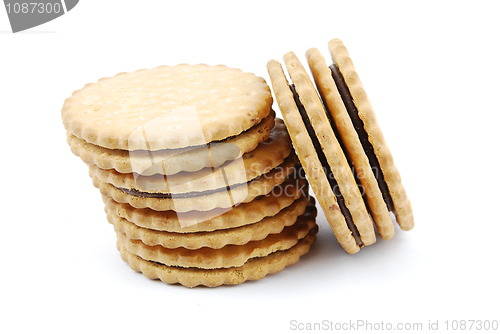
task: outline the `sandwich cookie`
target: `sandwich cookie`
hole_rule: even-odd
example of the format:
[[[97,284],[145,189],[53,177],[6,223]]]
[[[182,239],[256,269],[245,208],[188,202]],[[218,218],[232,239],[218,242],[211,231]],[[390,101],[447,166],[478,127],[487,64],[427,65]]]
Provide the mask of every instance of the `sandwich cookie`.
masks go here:
[[[263,78],[221,65],[216,66],[183,64],[175,66],[164,66],[127,73],[122,73],[110,78],[104,78],[77,91],[65,101],[62,110],[62,117],[65,127],[69,133],[91,144],[106,148],[132,151],[137,150],[145,150],[152,151],[183,148],[202,145],[236,136],[258,124],[271,113],[272,99],[269,88]]]
[[[160,174],[146,176],[136,173],[120,173],[113,169],[102,169],[95,165],[90,165],[91,173],[102,182],[109,183],[118,188],[135,190],[146,193],[159,193],[174,194],[194,192],[202,192],[244,184],[270,171],[280,165],[292,152],[291,141],[282,120],[277,119],[276,124],[267,140],[258,144],[256,149],[243,155],[241,159],[230,161],[217,168],[205,168],[196,172],[182,172],[167,176]]]
[[[373,244],[376,240],[372,222],[353,174],[345,156],[328,119],[323,105],[309,77],[297,58],[293,53],[288,53],[283,57],[292,81],[290,85],[279,62],[273,61],[268,62],[268,68],[275,94],[297,154],[314,192],[337,239],[343,248],[350,254],[355,253],[362,247]]]
[[[194,249],[187,249],[183,247],[169,248],[159,245],[151,246],[144,244],[141,240],[131,239],[120,233],[117,234],[121,241],[123,246],[130,252],[146,260],[160,263],[170,266],[184,267],[186,268],[193,267],[203,269],[210,269],[234,267],[240,267],[251,258],[258,257],[264,257],[274,252],[291,248],[301,239],[305,237],[311,229],[316,228],[315,219],[315,212],[314,208],[310,208],[303,216],[298,217],[292,225],[286,227],[278,233],[269,235],[265,238],[261,240],[250,241],[241,245],[228,244],[220,248],[216,249],[205,247]]]
[[[272,253],[268,256],[249,259],[242,267],[212,269],[184,268],[173,266],[169,266],[159,263],[145,260],[138,256],[130,252],[121,244],[120,239],[117,242],[117,247],[123,260],[128,263],[131,268],[136,271],[151,279],[158,279],[167,284],[174,284],[178,283],[187,287],[205,286],[210,287],[215,287],[223,285],[234,285],[243,283],[246,281],[261,279],[270,274],[274,274],[299,261],[300,257],[308,253],[315,240],[315,228],[307,236],[299,241],[296,245],[289,249]]]
[[[380,236],[384,239],[391,239],[394,235],[394,225],[379,184],[384,181],[377,181],[376,175],[379,175],[378,169],[373,170],[368,157],[364,149],[357,131],[342,99],[336,85],[332,74],[333,70],[327,66],[323,57],[317,49],[310,49],[307,53],[307,59],[317,87],[331,120],[332,126],[336,132],[349,161],[354,168],[356,178],[362,187],[362,191],[371,215],[377,227]],[[339,74],[337,67],[335,73]],[[360,127],[359,131],[363,131]],[[387,189],[386,184],[384,189]],[[359,117],[357,119],[359,123]]]
[[[312,70],[316,74],[319,91],[323,91],[324,99],[333,118],[338,126],[342,141],[346,143],[353,137],[352,126],[356,131],[359,141],[353,141],[354,145],[345,146],[348,153],[352,157],[355,164],[359,153],[359,142],[361,144],[377,182],[386,206],[380,204],[379,195],[375,196],[375,203],[370,203],[370,198],[367,193],[368,202],[382,236],[387,233],[387,238],[391,236],[385,211],[385,207],[390,211],[394,212],[397,222],[403,230],[411,230],[415,224],[411,205],[401,181],[400,175],[396,167],[391,153],[376,120],[375,114],[367,96],[347,50],[339,39],[334,39],[328,44],[333,63],[330,67],[331,76],[339,94],[329,94],[325,92],[332,87],[332,81],[323,86],[325,82],[321,80],[318,71]],[[345,117],[347,112],[352,124],[348,132],[342,127],[340,119]],[[315,68],[314,51],[311,51],[310,61],[313,65],[311,69]],[[366,157],[364,167],[359,164],[363,176],[366,168]],[[383,219],[378,215],[385,215]],[[342,102],[340,104],[339,95]],[[378,212],[377,207],[382,213]]]
[[[131,151],[115,149],[109,149],[89,143],[69,133],[67,139],[73,153],[78,156],[87,164],[94,164],[102,169],[113,169],[120,173],[138,173],[145,176],[157,174],[164,175],[170,175],[182,172],[195,172],[208,167],[216,168],[228,161],[236,160],[246,153],[255,149],[258,144],[268,139],[274,124],[276,113],[272,112],[258,124],[238,135],[221,141],[212,142],[205,145],[195,146],[179,149],[171,149],[151,151],[145,150],[139,150]]]
[[[305,179],[299,177],[296,182],[290,183],[289,186],[282,191],[276,191],[272,192],[266,196],[259,197],[248,203],[242,203],[228,210],[218,208],[214,209],[210,212],[205,212],[196,210],[188,212],[182,213],[182,220],[185,224],[181,224],[177,211],[157,211],[147,208],[137,209],[126,203],[119,203],[108,197],[103,196],[103,199],[107,213],[124,219],[139,227],[151,230],[171,232],[179,234],[183,233],[200,232],[209,232],[220,230],[229,229],[256,223],[268,217],[274,216],[291,205],[300,198],[308,196],[308,185]]]
[[[68,132],[68,142],[73,152],[88,164],[95,164],[104,169],[114,169],[122,173],[139,173],[143,175],[163,174],[169,175],[184,171],[192,172],[208,167],[215,168],[228,161],[237,159],[257,146],[259,142],[266,140],[274,124],[274,113],[271,109],[272,99],[269,88],[263,78],[224,66],[199,65],[160,66],[156,68],[121,74],[87,85],[65,101],[62,111],[63,122]]]
[[[117,246],[123,259],[135,270],[152,279],[159,279],[166,283],[172,284],[179,283],[188,287],[193,287],[201,285],[213,287],[225,284],[239,284],[249,280],[261,279],[267,275],[278,272],[298,261],[300,257],[309,251],[314,241],[318,229],[315,220],[316,211],[313,207],[309,207],[305,214],[299,217],[294,225],[286,228],[279,234],[273,234],[263,240],[251,242],[240,246],[229,245],[220,249],[215,249],[204,248],[195,250],[177,249],[169,249],[158,246],[153,247],[144,245],[139,241],[129,240],[122,234],[118,234]]]
[[[258,177],[247,183],[199,192],[177,193],[160,193],[142,192],[136,189],[118,188],[111,184],[100,181],[91,168],[89,172],[93,180],[93,185],[100,190],[101,194],[105,196],[110,197],[115,201],[121,203],[127,203],[136,208],[150,208],[157,211],[162,211],[173,210],[178,212],[197,211],[208,211],[217,208],[230,208],[241,203],[247,203],[260,196],[268,195],[272,190],[282,192],[278,189],[273,189],[278,186],[285,188],[297,182],[297,158],[295,154],[291,154],[278,166],[269,172]]]
[[[155,246],[159,245],[165,248],[176,248],[181,247],[187,249],[199,249],[205,247],[213,249],[218,249],[228,245],[244,245],[251,241],[261,240],[267,237],[268,235],[282,232],[284,228],[295,223],[298,217],[305,212],[308,201],[307,196],[302,196],[287,207],[272,216],[264,218],[257,222],[232,228],[226,228],[209,232],[181,233],[160,231],[144,228],[116,215],[107,206],[108,221],[113,224],[116,232],[124,234],[128,239],[139,240],[146,245],[151,246]]]

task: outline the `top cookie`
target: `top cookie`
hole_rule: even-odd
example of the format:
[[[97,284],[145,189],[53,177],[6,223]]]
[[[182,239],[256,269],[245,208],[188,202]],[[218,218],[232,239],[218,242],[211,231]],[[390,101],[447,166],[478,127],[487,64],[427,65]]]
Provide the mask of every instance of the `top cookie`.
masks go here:
[[[88,84],[76,92],[65,101],[62,111],[63,122],[69,132],[89,143],[111,149],[134,150],[150,150],[173,149],[201,145],[235,136],[257,124],[270,113],[272,102],[271,91],[263,78],[221,65],[211,66],[202,64],[196,65],[183,64],[175,66],[166,66],[119,74],[114,77],[100,79],[97,83]]]

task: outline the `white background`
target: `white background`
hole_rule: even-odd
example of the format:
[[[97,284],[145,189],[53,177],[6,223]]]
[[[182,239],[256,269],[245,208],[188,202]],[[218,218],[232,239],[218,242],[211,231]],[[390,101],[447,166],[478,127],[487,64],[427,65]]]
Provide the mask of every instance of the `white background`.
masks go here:
[[[136,332],[155,333],[230,332],[291,333],[290,321],[307,322],[365,320],[373,322],[424,322],[439,320],[441,330],[446,319],[500,320],[498,270],[500,222],[498,212],[499,164],[500,22],[495,2],[383,1],[276,1],[225,2],[85,0],[61,18],[22,33],[12,34],[4,8],[0,6],[0,71],[1,219],[0,333]],[[340,37],[348,47],[376,112],[414,207],[417,227],[411,232],[398,231],[392,241],[381,241],[351,257],[340,249],[322,215],[319,219],[320,229],[315,248],[296,265],[265,279],[233,287],[187,289],[152,281],[132,271],[118,256],[113,228],[107,223],[98,190],[92,187],[85,165],[68,149],[60,116],[61,103],[76,89],[103,76],[166,64],[189,63],[227,64],[268,78],[266,64],[269,59],[280,59],[286,51],[294,51],[302,58],[309,47],[318,47],[327,56],[327,41]]]

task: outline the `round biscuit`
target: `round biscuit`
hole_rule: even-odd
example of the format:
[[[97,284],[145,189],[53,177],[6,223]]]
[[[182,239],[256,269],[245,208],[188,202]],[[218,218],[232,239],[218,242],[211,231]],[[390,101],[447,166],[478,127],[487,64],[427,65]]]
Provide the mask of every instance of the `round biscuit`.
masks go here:
[[[68,132],[92,144],[111,149],[156,151],[154,150],[173,149],[201,145],[235,136],[249,129],[268,115],[271,111],[272,99],[269,88],[264,79],[253,74],[221,65],[213,66],[202,64],[194,65],[183,64],[175,66],[162,66],[155,68],[120,74],[87,85],[72,94],[65,102],[61,112],[64,125]]]
[[[274,252],[288,249],[294,246],[298,241],[306,236],[310,230],[316,227],[315,219],[316,213],[314,206],[310,206],[304,215],[298,217],[295,223],[286,227],[280,232],[276,234],[271,234],[261,240],[250,241],[242,245],[226,245],[222,248],[214,249],[207,247],[196,249],[187,249],[182,247],[172,248],[166,248],[159,245],[153,246],[149,246],[145,244],[140,240],[129,239],[124,233],[117,233],[117,237],[121,240],[122,245],[130,252],[146,260],[164,264],[168,266],[173,266],[187,268],[212,269],[235,267],[239,267],[243,265],[251,258],[262,257],[266,256]]]
[[[115,232],[125,234],[128,239],[139,240],[146,245],[151,246],[161,246],[165,248],[176,248],[181,247],[185,249],[199,249],[205,247],[213,249],[218,249],[230,245],[243,245],[251,241],[261,240],[272,234],[280,233],[285,227],[294,224],[299,216],[305,213],[308,202],[307,197],[303,196],[292,204],[273,216],[265,218],[258,222],[238,227],[222,229],[210,232],[184,233],[175,233],[148,229],[140,227],[131,222],[112,213],[106,208],[108,216],[108,221],[114,225]]]
[[[279,165],[291,154],[292,148],[290,139],[282,120],[278,119],[270,137],[265,141],[260,143],[255,150],[246,153],[239,159],[229,161],[217,168],[205,168],[196,172],[182,172],[172,175],[166,176],[162,174],[157,174],[150,176],[145,176],[134,173],[120,173],[113,169],[105,170],[90,164],[91,173],[102,182],[111,184],[118,188],[133,189],[143,192],[156,193],[168,193],[172,194],[196,192],[201,192],[246,183],[270,171]]]
[[[362,120],[366,131],[380,165],[384,179],[387,184],[394,206],[394,212],[397,222],[403,230],[411,230],[414,225],[414,220],[412,207],[402,183],[399,172],[396,167],[391,153],[386,143],[381,130],[378,125],[373,109],[369,101],[360,79],[354,67],[353,63],[347,50],[343,44],[339,39],[335,39],[329,42],[329,49],[333,60],[342,74],[352,96],[354,104],[356,105],[360,119]]]
[[[319,50],[313,48],[308,50],[306,56],[318,90],[337,129],[343,144],[346,149],[346,153],[353,165],[357,178],[361,184],[364,191],[365,197],[368,207],[382,239],[391,239],[394,235],[394,226],[376,179],[353,124],[335,84],[330,70]]]
[[[198,194],[194,193],[187,196],[183,194],[174,194],[174,197],[159,198],[136,196],[114,186],[108,183],[104,183],[94,176],[90,170],[94,186],[100,189],[102,195],[110,197],[115,201],[121,203],[127,203],[136,208],[150,208],[157,211],[161,211],[174,210],[182,213],[195,210],[200,211],[208,211],[218,208],[230,208],[241,203],[247,203],[259,196],[266,195],[272,191],[277,191],[281,188],[272,189],[288,180],[289,175],[295,174],[296,168],[296,156],[293,154],[286,159],[282,164],[269,172],[245,184],[236,186],[229,189],[216,189],[212,192],[206,194],[202,192]],[[296,182],[294,179],[288,182]]]
[[[205,286],[210,287],[214,287],[222,285],[233,285],[240,284],[246,281],[261,279],[266,276],[281,271],[286,267],[294,264],[299,261],[300,257],[308,253],[315,240],[317,229],[312,229],[308,235],[291,248],[287,250],[275,252],[267,256],[250,259],[244,265],[240,267],[213,269],[183,268],[165,265],[145,260],[134,254],[127,251],[120,241],[117,242],[117,247],[123,260],[129,264],[132,269],[143,274],[150,279],[158,279],[167,284],[180,284],[187,287]]]
[[[336,238],[345,251],[351,254],[358,252],[360,249],[346,223],[345,218],[342,214],[339,207],[334,193],[330,186],[314,148],[311,138],[309,136],[296,104],[281,64],[274,60],[270,60],[267,65],[268,71],[271,79],[272,87],[289,132],[294,148],[304,170],[308,177],[308,180],[325,215],[334,233]]]
[[[267,140],[275,123],[275,113],[273,112],[256,125],[237,136],[204,145],[180,149],[151,151],[143,150],[131,151],[105,148],[88,143],[81,139],[76,137],[68,132],[67,140],[73,153],[78,156],[87,164],[94,164],[103,169],[113,169],[121,173],[136,173],[146,176],[158,174],[165,175],[171,175],[181,172],[195,172],[207,167],[217,168],[227,161],[238,159],[244,154],[253,150],[263,141]]]
[[[291,205],[302,196],[308,196],[308,185],[306,180],[298,177],[297,182],[291,184],[287,191],[279,192],[272,192],[266,196],[261,196],[248,203],[242,203],[234,207],[230,210],[221,209],[217,208],[210,212],[195,211],[184,213],[182,217],[185,223],[181,225],[178,214],[174,211],[157,211],[147,208],[134,208],[129,204],[116,202],[109,197],[103,196],[103,200],[108,213],[124,219],[139,227],[151,230],[163,231],[176,233],[207,232],[240,227],[246,225],[256,223],[268,217],[272,217]]]

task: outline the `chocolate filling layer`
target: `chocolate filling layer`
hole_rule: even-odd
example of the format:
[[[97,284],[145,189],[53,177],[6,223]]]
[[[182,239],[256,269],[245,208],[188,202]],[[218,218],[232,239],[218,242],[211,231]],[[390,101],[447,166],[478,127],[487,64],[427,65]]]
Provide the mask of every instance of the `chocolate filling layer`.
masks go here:
[[[394,206],[390,193],[377,157],[374,151],[373,145],[370,143],[368,134],[364,128],[364,124],[359,115],[358,111],[351,94],[342,74],[336,64],[332,64],[330,67],[332,75],[344,104],[358,135],[363,148],[368,158],[372,170],[377,181],[383,197],[389,211],[394,211]]]
[[[205,144],[206,145],[221,143],[226,142],[232,139],[236,138],[236,137],[249,132],[256,127],[261,125],[262,124],[266,121],[267,121],[268,117],[273,117],[273,119],[275,115],[275,111],[273,110],[271,110],[270,114],[267,116],[261,119],[260,121],[249,128],[238,134],[226,137],[226,138],[220,140],[216,140],[209,143]],[[200,145],[203,146],[205,145]]]
[[[242,186],[265,175],[264,174],[254,179],[249,181],[246,183],[236,184],[228,186],[215,189],[208,190],[195,192],[177,193],[174,194],[170,193],[153,193],[141,191],[136,189],[132,189],[117,187],[111,184],[112,186],[121,191],[130,195],[146,198],[166,199],[187,198],[191,198],[208,195],[219,192],[224,191],[229,191],[233,188]],[[290,159],[293,159],[293,155],[289,155],[280,166],[276,167],[277,168],[291,161]],[[286,180],[289,180],[289,177],[296,174],[294,170],[290,170]],[[225,178],[226,184],[227,182],[227,178]],[[294,167],[296,171],[297,166]],[[292,168],[292,166],[289,167]]]
[[[334,175],[324,153],[320,143],[307,115],[305,108],[301,102],[294,85],[292,84],[290,88],[293,94],[295,102],[304,123],[309,136],[311,139],[316,152],[322,166],[324,172],[325,172],[330,186],[337,199],[338,204],[341,211],[345,218],[348,227],[351,231],[354,238],[358,246],[362,247],[363,245],[359,232],[353,221],[352,216],[346,205],[343,197],[341,193],[337,182],[334,177]]]
[[[164,199],[181,198],[189,198],[208,195],[225,190],[230,191],[229,185],[228,187],[198,192],[193,192],[173,194],[169,193],[152,193],[140,191],[136,189],[130,189],[118,187],[114,187],[119,190],[131,195],[139,197],[148,198]],[[241,185],[232,185],[231,188],[234,187]]]

